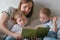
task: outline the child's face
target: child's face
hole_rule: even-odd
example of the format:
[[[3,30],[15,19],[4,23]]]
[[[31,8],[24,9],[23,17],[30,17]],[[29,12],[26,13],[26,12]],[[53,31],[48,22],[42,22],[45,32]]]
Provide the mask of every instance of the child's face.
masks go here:
[[[21,26],[25,26],[27,24],[27,20],[25,16],[23,16],[18,18],[17,19],[16,21],[17,23],[18,24]]]
[[[50,17],[49,17],[44,14],[40,12],[39,17],[39,18],[42,24],[43,23],[44,23],[48,21],[49,19],[50,21]]]

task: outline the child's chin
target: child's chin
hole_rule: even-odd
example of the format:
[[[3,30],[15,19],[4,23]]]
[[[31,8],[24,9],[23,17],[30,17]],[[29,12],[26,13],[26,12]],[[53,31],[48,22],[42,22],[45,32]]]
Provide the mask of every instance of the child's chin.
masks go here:
[[[40,23],[44,23],[46,22],[42,22]]]

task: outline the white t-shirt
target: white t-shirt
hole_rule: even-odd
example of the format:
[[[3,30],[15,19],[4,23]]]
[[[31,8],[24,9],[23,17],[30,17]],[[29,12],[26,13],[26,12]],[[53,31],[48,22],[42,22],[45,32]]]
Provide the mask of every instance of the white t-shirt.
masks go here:
[[[22,26],[21,26],[17,24],[16,24],[12,27],[11,31],[17,33],[22,34]]]

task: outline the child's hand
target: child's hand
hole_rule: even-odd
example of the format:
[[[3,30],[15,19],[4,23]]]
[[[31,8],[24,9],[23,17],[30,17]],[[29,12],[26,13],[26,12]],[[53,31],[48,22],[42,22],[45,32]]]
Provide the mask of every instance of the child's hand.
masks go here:
[[[57,27],[56,20],[57,22],[57,17],[54,17],[52,18],[53,22],[53,26],[52,31],[57,32]]]
[[[57,20],[57,17],[53,17],[52,20],[54,22],[58,21]]]

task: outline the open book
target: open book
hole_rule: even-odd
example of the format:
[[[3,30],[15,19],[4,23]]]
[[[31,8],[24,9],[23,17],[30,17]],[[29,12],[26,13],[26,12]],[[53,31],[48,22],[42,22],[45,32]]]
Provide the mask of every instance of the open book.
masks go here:
[[[30,36],[34,37],[33,36],[37,37],[41,37],[40,38],[45,36],[45,34],[46,36],[49,30],[49,28],[44,27],[40,25],[39,25],[35,27],[39,27],[37,29],[33,27],[24,27],[22,31],[23,38],[24,37],[32,37]]]

